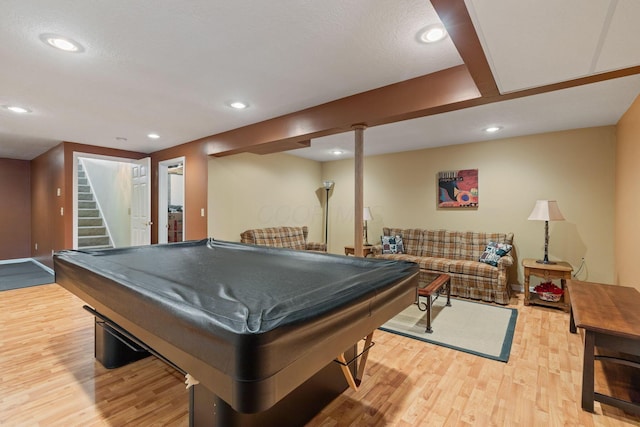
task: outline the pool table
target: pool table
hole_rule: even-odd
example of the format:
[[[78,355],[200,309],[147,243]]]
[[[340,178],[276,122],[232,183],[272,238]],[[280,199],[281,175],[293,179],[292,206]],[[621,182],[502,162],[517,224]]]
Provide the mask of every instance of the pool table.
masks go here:
[[[86,302],[98,319],[187,374],[197,384],[191,388],[190,425],[276,425],[297,424],[313,416],[320,409],[312,403],[330,388],[329,400],[348,386],[335,359],[344,353],[356,356],[356,343],[416,300],[418,265],[406,262],[358,258],[205,239],[196,241],[128,248],[60,251],[53,256],[56,282]],[[289,411],[300,412],[305,401],[310,412],[298,419]]]

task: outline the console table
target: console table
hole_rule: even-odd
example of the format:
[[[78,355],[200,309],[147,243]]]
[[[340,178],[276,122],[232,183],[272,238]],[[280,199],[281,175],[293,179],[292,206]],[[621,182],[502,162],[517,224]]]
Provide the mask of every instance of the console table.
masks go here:
[[[569,280],[567,284],[571,297],[570,332],[576,333],[578,328],[583,328],[585,332],[584,343],[582,395],[582,408],[590,412],[594,411],[594,401],[598,401],[621,409],[631,413],[640,414],[640,404],[595,392],[595,361],[620,364],[640,369],[640,363],[620,357],[596,355],[595,348],[604,349],[618,353],[623,353],[634,356],[640,356],[640,292],[635,288]]]

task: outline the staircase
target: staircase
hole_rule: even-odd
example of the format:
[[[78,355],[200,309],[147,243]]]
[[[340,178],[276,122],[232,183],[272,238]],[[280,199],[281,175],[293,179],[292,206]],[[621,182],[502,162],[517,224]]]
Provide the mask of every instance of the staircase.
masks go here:
[[[81,162],[78,162],[78,249],[97,248],[108,248],[112,247],[111,242],[96,202]]]

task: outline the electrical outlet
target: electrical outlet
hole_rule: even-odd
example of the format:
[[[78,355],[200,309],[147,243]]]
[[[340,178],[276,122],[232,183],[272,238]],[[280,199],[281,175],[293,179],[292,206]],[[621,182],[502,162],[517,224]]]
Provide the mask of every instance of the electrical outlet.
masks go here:
[[[38,249],[38,243],[35,243],[35,251],[39,250]]]
[[[61,194],[61,189],[59,188],[57,188],[57,196],[59,197]]]
[[[62,206],[60,209],[60,215],[63,216],[64,214],[64,209]]]
[[[204,217],[205,215],[205,209],[203,208],[201,208],[201,217]]]

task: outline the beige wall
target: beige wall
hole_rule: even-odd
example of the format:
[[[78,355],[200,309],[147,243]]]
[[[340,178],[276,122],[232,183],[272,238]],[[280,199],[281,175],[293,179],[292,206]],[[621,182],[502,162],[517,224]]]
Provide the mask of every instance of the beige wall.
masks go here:
[[[640,290],[640,264],[638,260],[637,243],[640,239],[640,203],[638,185],[640,181],[640,170],[638,166],[640,158],[640,96],[619,121],[617,128],[616,177],[616,216],[615,239],[616,272],[615,283],[626,286],[634,286]]]
[[[614,277],[613,235],[614,216],[615,127],[600,127],[544,134],[370,157],[365,159],[364,197],[365,205],[371,207],[374,220],[369,222],[369,242],[378,241],[382,226],[434,228],[496,232],[514,232],[514,248],[518,263],[525,258],[541,258],[544,250],[544,222],[526,220],[537,199],[556,199],[567,221],[550,223],[549,258],[567,260],[577,268],[584,256],[587,267],[579,274],[578,279],[612,284]],[[340,254],[345,246],[353,243],[353,160],[343,160],[323,163],[323,178],[337,182],[330,198],[329,250]],[[479,168],[479,206],[477,210],[437,210],[437,175],[438,171]],[[522,283],[522,268],[518,266],[517,275],[513,272],[511,281]]]
[[[549,258],[567,260],[577,269],[584,256],[587,266],[578,274],[578,279],[606,283],[614,283],[614,184],[616,145],[615,127],[609,126],[513,138],[370,157],[365,158],[364,181],[365,206],[371,207],[374,218],[369,224],[369,242],[377,242],[383,226],[441,228],[464,231],[514,232],[514,253],[519,267],[512,271],[511,283],[523,283],[521,260],[525,258],[541,258],[544,250],[544,222],[527,220],[536,199],[556,199],[567,221],[550,223]],[[323,225],[325,192],[321,185],[322,180],[329,179],[336,183],[330,194],[329,211],[329,252],[343,253],[343,246],[353,244],[353,159],[320,163],[284,154],[260,155],[244,154],[209,160],[208,215],[209,236],[223,240],[238,241],[240,233],[246,229],[280,225],[309,225],[311,240],[321,242],[325,238]],[[437,210],[437,175],[440,171],[479,168],[479,208],[475,210]]]
[[[309,241],[320,242],[324,241],[323,215],[324,189],[321,190],[321,163],[284,154],[259,155],[249,154],[241,154],[233,156],[218,158],[210,158],[208,166],[208,235],[217,239],[232,241],[239,241],[241,232],[247,229],[285,225],[298,226],[307,225],[309,229]]]

